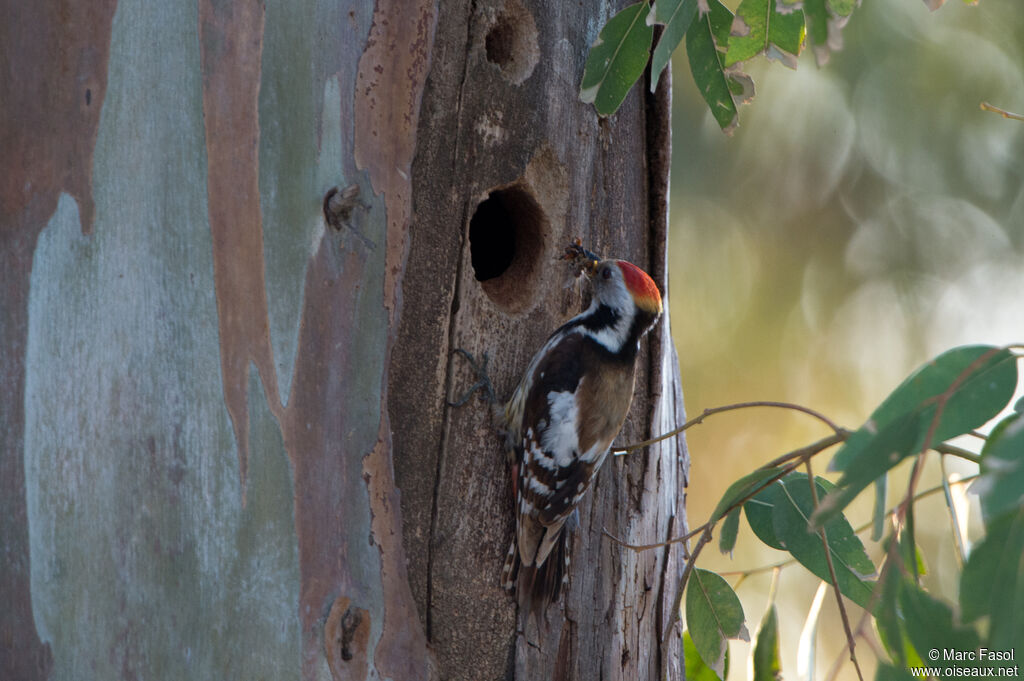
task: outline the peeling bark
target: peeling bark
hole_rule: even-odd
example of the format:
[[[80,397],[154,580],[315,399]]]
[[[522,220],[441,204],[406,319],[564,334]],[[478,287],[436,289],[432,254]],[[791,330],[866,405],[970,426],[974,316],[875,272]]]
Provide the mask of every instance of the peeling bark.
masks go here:
[[[678,651],[656,649],[680,565],[675,553],[626,554],[600,537],[601,526],[627,538],[653,541],[685,528],[680,485],[686,450],[673,443],[608,463],[583,508],[584,524],[572,542],[576,566],[564,609],[531,622],[499,588],[498,577],[511,526],[506,470],[484,406],[449,409],[444,402],[469,376],[449,355],[455,346],[493,355],[493,378],[505,395],[546,333],[585,302],[553,258],[571,238],[645,266],[664,288],[667,98],[633,93],[618,116],[602,121],[576,99],[575,84],[604,7],[503,0],[270,3],[201,1],[194,5],[2,1],[6,89],[0,107],[0,493],[0,647],[0,677],[18,679],[213,675],[259,668],[276,677],[309,679],[646,678],[678,671]],[[625,441],[674,425],[683,409],[665,320],[645,346]],[[473,253],[489,236],[471,228],[477,207],[491,198],[520,238],[505,274],[480,283],[473,269],[495,253]],[[68,232],[69,201],[76,201],[81,234]],[[344,205],[324,198],[337,185]]]
[[[53,661],[49,645],[40,641],[32,611],[24,459],[25,358],[28,322],[28,284],[37,237],[55,211],[61,191],[70,194],[78,202],[82,233],[91,233],[95,210],[92,195],[92,154],[106,89],[111,23],[116,1],[70,4],[54,0],[28,3],[6,0],[0,3],[0,15],[5,17],[0,33],[4,77],[0,100],[0,203],[0,355],[0,547],[0,601],[6,605],[0,609],[0,677],[27,680],[48,678]]]
[[[218,3],[213,0],[199,0],[199,31],[203,77],[203,105],[209,170],[207,180],[209,218],[213,248],[224,394],[236,437],[240,479],[244,501],[249,449],[249,426],[247,396],[249,363],[256,365],[271,412],[280,420],[282,410],[270,344],[259,189],[258,142],[259,138],[258,101],[264,18],[263,5],[257,1]]]

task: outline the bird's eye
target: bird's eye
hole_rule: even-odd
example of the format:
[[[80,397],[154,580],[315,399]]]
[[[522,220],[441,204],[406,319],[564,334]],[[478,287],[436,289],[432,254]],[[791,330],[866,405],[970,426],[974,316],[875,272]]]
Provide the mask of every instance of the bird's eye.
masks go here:
[[[610,267],[606,266],[601,270],[601,275],[603,279],[607,280],[612,277],[612,272]]]

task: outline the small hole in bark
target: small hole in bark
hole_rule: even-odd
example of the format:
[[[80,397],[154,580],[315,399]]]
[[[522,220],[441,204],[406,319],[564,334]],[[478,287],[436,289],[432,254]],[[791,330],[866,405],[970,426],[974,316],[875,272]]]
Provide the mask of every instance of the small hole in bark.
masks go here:
[[[485,39],[485,49],[487,60],[499,67],[503,75],[515,84],[521,83],[531,75],[539,59],[538,35],[535,21],[527,9],[516,0],[511,0],[501,11],[487,33]]]
[[[477,207],[470,221],[470,247],[472,264],[475,276],[491,300],[507,311],[515,312],[523,310],[532,298],[537,269],[543,250],[543,237],[547,220],[537,202],[525,188],[518,186],[494,190]]]

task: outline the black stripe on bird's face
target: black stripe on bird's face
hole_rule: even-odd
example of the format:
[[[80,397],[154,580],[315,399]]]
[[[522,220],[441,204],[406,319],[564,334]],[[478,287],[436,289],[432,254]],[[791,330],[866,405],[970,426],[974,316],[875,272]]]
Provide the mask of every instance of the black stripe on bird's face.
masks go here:
[[[580,325],[592,332],[597,332],[606,329],[614,328],[618,323],[621,317],[620,313],[611,307],[605,304],[601,304],[591,313],[579,319]]]

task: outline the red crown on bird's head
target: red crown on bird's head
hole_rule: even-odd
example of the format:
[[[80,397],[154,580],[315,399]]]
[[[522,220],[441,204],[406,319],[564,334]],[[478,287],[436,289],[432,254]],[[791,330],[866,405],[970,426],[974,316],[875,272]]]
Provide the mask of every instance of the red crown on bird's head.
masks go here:
[[[633,264],[623,260],[617,260],[616,263],[622,272],[625,285],[633,297],[636,304],[639,308],[656,315],[661,314],[662,310],[661,296],[655,283],[647,273]]]

